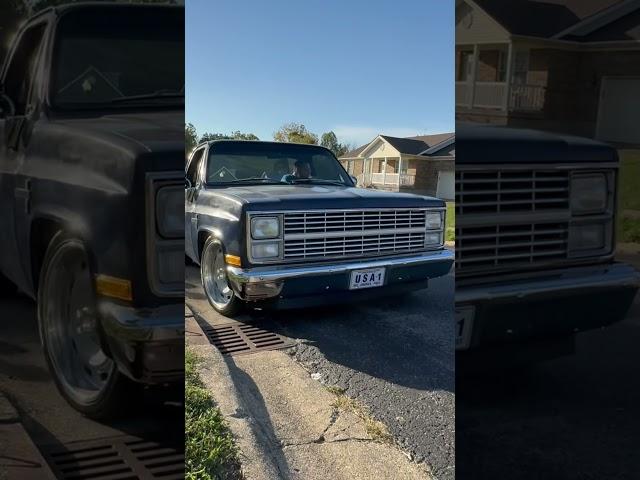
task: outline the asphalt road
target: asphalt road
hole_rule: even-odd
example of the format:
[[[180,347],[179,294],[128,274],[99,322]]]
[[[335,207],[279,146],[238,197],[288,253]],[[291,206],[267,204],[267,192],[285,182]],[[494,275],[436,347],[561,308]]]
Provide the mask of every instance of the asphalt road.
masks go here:
[[[431,281],[430,288],[401,297],[381,298],[373,302],[313,309],[255,313],[251,321],[259,320],[261,327],[301,341],[290,353],[312,373],[317,373],[325,385],[343,388],[346,394],[370,407],[374,416],[386,424],[404,451],[410,452],[416,461],[423,461],[430,465],[437,479],[454,479],[455,436],[454,429],[454,388],[453,275]],[[195,269],[191,266],[187,271],[187,303],[193,300],[202,301],[203,297]],[[216,322],[215,312],[210,312],[210,321]]]
[[[458,368],[456,383],[456,459],[458,480],[499,478],[584,480],[597,479],[619,480],[640,478],[640,374],[640,297],[636,296],[635,303],[625,320],[607,329],[578,334],[576,354],[544,363],[523,371],[506,371],[464,375]]]
[[[176,444],[176,439],[184,438],[184,422],[183,407],[174,402],[167,402],[167,396],[156,390],[148,390],[142,403],[135,408],[130,405],[123,405],[123,411],[128,413],[121,418],[107,423],[96,422],[83,416],[71,408],[60,395],[50,375],[41,350],[37,328],[36,306],[33,301],[25,297],[17,296],[0,298],[0,392],[8,398],[20,413],[22,423],[36,445],[58,447],[64,450],[66,445],[87,440],[130,435]]]

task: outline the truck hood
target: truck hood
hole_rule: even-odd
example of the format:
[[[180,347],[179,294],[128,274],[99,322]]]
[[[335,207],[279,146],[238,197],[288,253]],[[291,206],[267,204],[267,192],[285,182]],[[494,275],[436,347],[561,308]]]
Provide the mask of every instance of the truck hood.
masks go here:
[[[245,186],[220,189],[208,187],[210,190],[245,204],[247,210],[299,210],[332,208],[341,209],[440,207],[446,205],[442,200],[430,197],[405,193],[397,193],[358,188],[327,185],[261,185],[257,186]]]
[[[71,129],[78,135],[98,136],[115,143],[128,144],[128,148],[140,150],[145,152],[180,151],[184,152],[184,114],[182,110],[160,110],[159,111],[111,113],[97,116],[57,119],[53,123],[57,125]]]

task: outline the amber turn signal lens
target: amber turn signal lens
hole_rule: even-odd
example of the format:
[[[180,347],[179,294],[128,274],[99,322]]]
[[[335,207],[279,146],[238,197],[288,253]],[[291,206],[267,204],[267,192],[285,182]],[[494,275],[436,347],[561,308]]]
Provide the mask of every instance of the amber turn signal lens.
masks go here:
[[[238,256],[226,254],[225,256],[225,260],[227,264],[234,266],[241,267],[241,258]]]
[[[96,293],[101,296],[114,298],[126,301],[132,301],[132,292],[131,283],[129,280],[113,277],[106,275],[96,275]]]

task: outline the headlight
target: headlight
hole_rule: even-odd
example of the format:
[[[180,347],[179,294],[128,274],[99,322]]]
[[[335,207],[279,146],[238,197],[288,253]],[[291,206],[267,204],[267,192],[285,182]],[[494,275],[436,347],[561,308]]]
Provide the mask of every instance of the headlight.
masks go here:
[[[572,214],[577,215],[603,213],[607,207],[607,199],[608,195],[607,182],[604,173],[591,173],[589,174],[577,174],[572,176],[570,189],[571,193],[571,197],[570,201]]]
[[[251,246],[251,250],[252,258],[257,259],[262,259],[279,258],[279,243],[275,242],[271,242],[269,243],[261,243],[255,244]]]
[[[435,246],[443,244],[442,239],[442,232],[435,232],[433,233],[427,233],[425,237],[425,246]]]
[[[603,251],[607,245],[607,227],[608,223],[590,223],[584,224],[571,225],[569,232],[569,251],[573,254],[585,252]]]
[[[279,221],[278,217],[255,217],[251,219],[251,234],[253,239],[267,239],[276,238],[280,235],[279,228]]]
[[[158,231],[162,237],[169,238],[179,238],[184,236],[184,191],[182,187],[178,186],[166,186],[158,189],[156,196],[156,220]]]
[[[442,212],[426,212],[426,223],[427,229],[432,230],[437,230],[442,229]]]

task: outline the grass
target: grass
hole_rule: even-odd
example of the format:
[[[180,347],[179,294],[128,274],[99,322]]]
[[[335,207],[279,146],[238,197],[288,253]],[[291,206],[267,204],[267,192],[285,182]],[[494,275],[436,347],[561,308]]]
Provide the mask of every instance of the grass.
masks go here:
[[[336,396],[336,398],[332,405],[339,410],[351,412],[364,421],[365,426],[365,430],[370,437],[376,441],[383,443],[393,443],[393,438],[386,425],[378,421],[373,418],[368,407],[351,398],[344,394],[344,390],[339,387],[327,387],[328,390]]]
[[[445,241],[455,241],[455,202],[447,202],[446,207],[446,224]]]
[[[198,358],[191,350],[186,349],[185,354],[185,463],[186,472],[185,480],[233,480],[242,478],[238,456],[238,450],[228,427],[212,396],[203,384],[197,372]]]
[[[634,210],[640,212],[640,150],[619,150],[620,162],[619,188],[618,207],[617,236],[618,242],[631,243],[640,243],[640,219],[625,216],[625,210]]]

